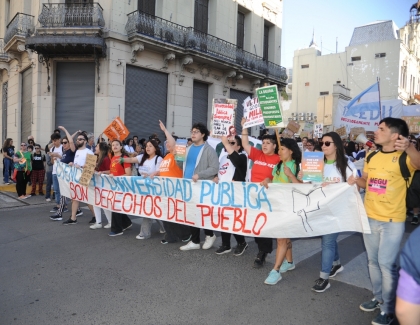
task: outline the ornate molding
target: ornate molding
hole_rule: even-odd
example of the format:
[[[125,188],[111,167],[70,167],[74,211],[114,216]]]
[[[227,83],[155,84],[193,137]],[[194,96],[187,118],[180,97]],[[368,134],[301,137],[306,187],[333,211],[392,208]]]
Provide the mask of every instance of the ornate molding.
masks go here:
[[[208,77],[209,77],[211,70],[211,69],[208,65],[204,64],[199,64],[198,67],[200,71],[200,73],[201,75],[204,80]]]
[[[261,79],[254,79],[252,80],[251,81],[251,86],[250,90],[253,91],[255,87],[256,86],[261,84]]]
[[[170,60],[174,60],[175,58],[176,57],[174,52],[169,52],[165,54],[164,53],[163,59],[164,65],[162,69],[166,70],[168,67],[169,62]]]
[[[136,57],[138,52],[140,52],[144,51],[144,45],[143,43],[139,41],[136,41],[131,44],[131,52],[132,56],[131,61],[133,63],[137,62],[137,61]]]
[[[223,95],[226,96],[227,90],[230,88],[227,86],[227,82],[228,78],[234,78],[236,75],[236,71],[234,70],[229,70],[223,75],[224,81],[223,91]]]
[[[193,63],[193,58],[190,56],[186,56],[181,59],[180,71],[179,78],[179,85],[182,86],[185,77],[184,72],[185,66]]]
[[[0,70],[7,70],[7,73],[9,77],[10,75],[10,67],[8,63],[4,62],[0,62]]]
[[[10,60],[14,60],[18,61],[18,65],[22,65],[20,64],[22,63],[20,55],[15,52],[9,51],[8,56],[9,54],[9,58]]]
[[[219,80],[223,77],[221,76],[219,76],[215,74],[212,74],[213,79],[218,80]]]
[[[237,80],[239,80],[243,79],[243,74],[237,74],[235,78],[232,78],[232,86],[234,86],[235,88]]]

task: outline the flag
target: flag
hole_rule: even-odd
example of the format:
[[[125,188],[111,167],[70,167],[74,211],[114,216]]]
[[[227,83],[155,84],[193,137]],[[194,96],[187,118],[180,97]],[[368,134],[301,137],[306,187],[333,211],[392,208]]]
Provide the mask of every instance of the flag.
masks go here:
[[[378,82],[368,88],[352,99],[346,107],[345,106],[344,116],[350,116],[362,113],[368,111],[380,111],[379,85]]]

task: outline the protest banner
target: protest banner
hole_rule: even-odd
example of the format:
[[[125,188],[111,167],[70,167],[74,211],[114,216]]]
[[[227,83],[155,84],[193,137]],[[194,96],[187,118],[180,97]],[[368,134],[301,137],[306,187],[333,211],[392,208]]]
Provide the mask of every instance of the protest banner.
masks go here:
[[[260,125],[264,123],[264,121],[261,109],[257,97],[252,98],[248,97],[244,100],[243,106],[244,108],[243,115],[246,121],[243,126],[243,128],[248,128],[254,126]]]
[[[317,137],[318,139],[322,138],[323,132],[323,123],[318,123],[314,125],[314,137]]]
[[[235,111],[237,104],[237,99],[226,99],[222,98],[220,99],[213,99],[213,103],[212,126],[212,136],[219,137],[225,135],[229,137],[233,134],[237,134],[234,126],[235,118]]]
[[[116,117],[104,131],[103,133],[108,139],[112,140],[116,139],[122,141],[127,138],[130,132],[129,131],[121,120],[120,117]]]
[[[310,237],[339,232],[352,231],[370,233],[366,212],[356,187],[345,183],[333,184],[323,187],[310,184],[291,184],[271,183],[268,190],[256,183],[234,182],[193,181],[188,179],[156,177],[152,179],[135,176],[129,177],[113,177],[95,174],[88,188],[80,185],[81,170],[60,162],[57,166],[57,175],[62,195],[78,201],[94,205],[111,211],[214,230],[255,237],[282,238],[293,238]]]
[[[303,176],[302,180],[305,182],[309,182],[322,183],[323,181],[324,157],[323,152],[311,152],[307,151],[303,152],[302,165],[302,170]]]
[[[366,132],[364,128],[362,127],[355,127],[350,129],[350,140],[355,141],[355,140],[359,134],[366,134]]]
[[[278,94],[278,90],[276,85],[271,85],[273,86],[269,86],[258,88],[256,91],[258,99],[264,120],[265,128],[275,128],[284,127],[282,110],[281,107]]]
[[[181,162],[185,161],[186,156],[187,140],[188,139],[178,139],[176,140],[175,151],[175,160],[177,161],[181,161]]]
[[[402,116],[401,118],[406,121],[407,125],[408,124],[410,134],[411,133],[419,133],[420,131],[420,116]]]
[[[96,155],[87,154],[85,163],[80,180],[80,184],[84,186],[88,186],[93,175],[95,171],[97,159]]]
[[[335,129],[335,132],[340,135],[341,138],[347,138],[347,131],[345,126]]]

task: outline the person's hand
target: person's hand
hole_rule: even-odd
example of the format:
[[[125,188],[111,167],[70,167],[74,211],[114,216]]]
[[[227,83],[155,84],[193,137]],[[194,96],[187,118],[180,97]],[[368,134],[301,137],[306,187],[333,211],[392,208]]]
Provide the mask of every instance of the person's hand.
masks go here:
[[[246,122],[246,118],[244,117],[243,116],[241,120],[241,124],[242,128],[245,123]]]
[[[289,178],[294,176],[290,168],[285,165],[283,166],[285,175]]]
[[[64,126],[58,126],[58,129],[65,131],[65,130]]]
[[[410,141],[409,139],[404,137],[400,135],[396,141],[394,146],[395,150],[399,151],[403,151],[407,150],[410,145]]]
[[[195,182],[197,182],[199,178],[199,176],[200,175],[196,174],[192,176],[192,180]]]
[[[75,164],[72,162],[71,162],[67,165],[72,166]]]
[[[260,184],[260,185],[266,187],[264,188],[268,189],[268,184],[271,182],[269,178],[267,178],[263,180]]]
[[[332,184],[328,182],[324,182],[320,185],[323,187],[325,187],[329,185],[330,184]]]
[[[298,179],[301,180],[303,179],[303,172],[301,169],[298,174]]]
[[[166,128],[164,124],[160,119],[159,121],[159,125],[162,131],[165,132]]]
[[[228,139],[226,135],[223,135],[221,138],[221,142],[224,144],[228,142]]]
[[[213,178],[213,182],[217,184],[219,183],[219,179],[218,176],[216,176]]]
[[[357,180],[357,178],[352,175],[349,177],[348,176],[347,182],[348,184],[352,186],[352,185],[356,184]]]

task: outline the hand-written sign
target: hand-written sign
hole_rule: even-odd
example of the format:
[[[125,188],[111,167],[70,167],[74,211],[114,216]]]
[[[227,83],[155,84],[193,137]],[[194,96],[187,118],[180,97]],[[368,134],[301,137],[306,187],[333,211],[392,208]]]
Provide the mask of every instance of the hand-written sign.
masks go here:
[[[339,134],[341,138],[343,138],[347,137],[347,131],[345,126],[338,128],[334,131]]]
[[[111,123],[104,131],[103,133],[108,139],[112,140],[116,139],[122,141],[127,138],[130,132],[124,124],[119,117],[116,117]]]
[[[410,134],[411,133],[419,133],[420,131],[420,116],[402,116],[402,119],[405,120],[408,125]]]
[[[257,183],[237,182],[221,182],[217,184],[212,181],[201,180],[194,182],[189,179],[161,177],[157,176],[152,179],[135,176],[113,177],[106,175],[94,175],[89,187],[80,186],[81,170],[59,162],[57,168],[57,176],[62,196],[117,212],[176,223],[207,229],[257,237],[280,238],[295,238],[319,236],[325,234],[349,231],[370,232],[369,224],[363,204],[355,186],[350,186],[346,183],[315,187],[311,184],[279,184],[271,183],[268,191]]]
[[[237,100],[225,99],[213,99],[213,105],[212,128],[212,137],[219,137],[224,135],[229,136],[233,131],[236,135],[236,131],[234,131],[234,125],[235,111]]]
[[[243,126],[243,128],[246,128],[258,125],[260,125],[264,123],[264,121],[261,109],[257,97],[252,98],[248,97],[247,97],[244,102],[243,104],[244,108],[244,113],[243,115],[246,121]]]
[[[87,154],[86,156],[86,160],[85,164],[83,168],[82,174],[80,178],[80,182],[79,183],[84,186],[89,186],[90,181],[95,171],[97,159],[96,155]]]

